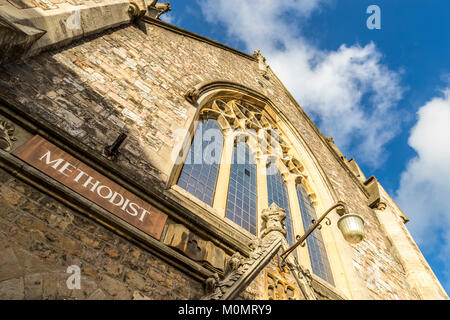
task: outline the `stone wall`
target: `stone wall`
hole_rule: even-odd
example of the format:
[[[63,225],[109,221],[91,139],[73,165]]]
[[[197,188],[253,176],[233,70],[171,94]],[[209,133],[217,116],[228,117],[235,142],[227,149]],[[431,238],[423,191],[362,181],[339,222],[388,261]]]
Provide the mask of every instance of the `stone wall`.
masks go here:
[[[375,214],[367,205],[367,195],[360,184],[343,162],[340,162],[318,130],[292,100],[276,77],[269,72],[263,76],[256,60],[157,25],[146,23],[139,26],[120,27],[85,39],[62,49],[43,53],[22,63],[4,65],[0,67],[0,98],[31,115],[45,120],[100,154],[105,146],[111,144],[122,131],[129,133],[117,163],[129,177],[163,190],[171,172],[167,168],[167,158],[174,144],[173,133],[176,129],[188,127],[196,108],[185,101],[184,92],[203,81],[218,79],[239,83],[268,96],[292,123],[314,154],[339,198],[348,204],[351,211],[360,213],[366,221],[367,237],[363,243],[353,247],[353,265],[369,290],[369,296],[374,299],[417,298],[415,290],[409,286],[405,272],[381,229]],[[152,269],[144,262],[140,273],[125,264],[132,255],[124,255],[124,251],[133,250],[128,244],[123,248],[120,239],[112,236],[116,244],[110,248],[104,239],[90,238],[89,225],[75,225],[80,218],[70,218],[45,211],[38,219],[29,212],[24,212],[24,217],[13,215],[12,221],[7,220],[7,235],[14,241],[34,250],[44,250],[46,259],[63,259],[60,255],[47,248],[47,243],[60,244],[47,238],[45,233],[67,235],[74,247],[73,259],[87,264],[102,261],[94,270],[109,270],[100,276],[112,283],[123,276],[125,288],[132,279],[140,279]],[[21,213],[26,203],[36,203],[17,192],[12,179],[3,189],[17,199],[16,210]],[[20,234],[37,229],[36,233],[30,233],[40,245],[34,246],[32,239],[21,238]],[[67,222],[66,228],[59,225],[45,230],[51,222],[50,218]],[[14,278],[19,286],[26,281],[23,275]],[[97,282],[105,295],[115,293],[100,286],[104,281]],[[188,279],[171,281],[169,286],[177,286]],[[117,251],[117,258],[108,257],[109,249]],[[193,297],[197,293],[185,292],[178,297]],[[89,258],[91,254],[106,256],[99,260]],[[131,297],[132,291],[124,288],[124,297]],[[68,265],[65,261],[55,260],[56,265]],[[146,260],[140,251],[136,259]],[[13,249],[6,247],[7,253],[12,255]],[[9,236],[14,231],[18,236]],[[129,273],[137,276],[125,277]],[[42,202],[46,197],[36,199]],[[80,258],[76,253],[81,249]]]
[[[14,178],[0,168],[0,300],[9,299],[189,299],[195,299],[203,294],[203,287],[201,283],[189,277],[173,267],[81,214],[66,207],[57,201]],[[68,289],[66,281],[72,273],[67,273],[67,268],[73,264],[81,268],[81,289]]]

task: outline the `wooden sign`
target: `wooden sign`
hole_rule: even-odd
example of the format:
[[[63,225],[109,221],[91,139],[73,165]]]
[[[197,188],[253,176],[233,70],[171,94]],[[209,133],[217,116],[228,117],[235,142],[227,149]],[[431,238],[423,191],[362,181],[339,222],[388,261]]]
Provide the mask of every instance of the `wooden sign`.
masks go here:
[[[36,135],[31,139],[12,153],[14,155],[86,198],[151,236],[159,240],[168,216],[157,209],[83,163],[65,152],[41,137]]]

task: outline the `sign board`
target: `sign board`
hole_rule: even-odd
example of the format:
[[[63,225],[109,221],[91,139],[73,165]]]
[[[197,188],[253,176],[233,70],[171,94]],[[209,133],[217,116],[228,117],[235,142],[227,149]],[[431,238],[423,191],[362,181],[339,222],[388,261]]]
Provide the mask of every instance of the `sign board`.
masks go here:
[[[65,152],[41,137],[37,135],[13,152],[14,155],[59,182],[108,211],[151,236],[159,240],[161,235],[168,216],[138,197]]]

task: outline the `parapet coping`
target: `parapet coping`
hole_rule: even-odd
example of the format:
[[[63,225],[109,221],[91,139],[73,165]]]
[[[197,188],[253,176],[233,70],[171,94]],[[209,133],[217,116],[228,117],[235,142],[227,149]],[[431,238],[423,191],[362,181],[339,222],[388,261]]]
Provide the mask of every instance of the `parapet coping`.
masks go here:
[[[141,20],[149,24],[155,25],[178,34],[200,41],[233,53],[248,59],[252,61],[257,62],[257,58],[252,55],[246,53],[239,50],[223,44],[219,42],[198,34],[190,31],[171,24],[158,19],[156,19],[146,16],[144,16]]]

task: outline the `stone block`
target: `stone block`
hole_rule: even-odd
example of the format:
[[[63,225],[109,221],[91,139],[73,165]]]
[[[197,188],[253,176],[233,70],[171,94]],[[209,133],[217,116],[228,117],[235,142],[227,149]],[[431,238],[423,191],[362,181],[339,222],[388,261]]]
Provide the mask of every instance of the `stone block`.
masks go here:
[[[0,251],[0,281],[2,281],[13,278],[18,278],[23,275],[23,271],[19,261],[16,256],[12,248],[6,248]]]
[[[43,289],[43,281],[42,274],[40,273],[36,273],[34,274],[29,274],[24,277],[25,299],[30,300],[38,300],[42,299]]]
[[[23,278],[16,278],[12,279],[6,280],[0,282],[0,300],[20,300],[24,299],[24,285]]]
[[[104,275],[105,276],[102,276],[100,281],[99,284],[102,289],[114,299],[122,300],[126,300],[131,298],[131,294],[125,285],[122,281],[116,280],[108,276]]]
[[[72,236],[83,243],[95,249],[99,249],[102,245],[100,241],[83,231],[78,229],[74,229],[72,232]]]
[[[208,264],[212,267],[224,272],[226,254],[223,250],[215,246],[212,242],[203,240],[188,229],[184,225],[178,224],[169,224],[164,241],[165,244],[181,252],[188,257],[196,261]]]
[[[128,285],[137,289],[141,291],[146,287],[146,281],[144,277],[137,273],[133,271],[130,270],[125,273],[124,281],[128,284]]]
[[[110,259],[106,258],[103,262],[102,267],[102,272],[113,277],[117,278],[121,278],[122,272],[123,274],[124,269],[123,265],[114,261]]]
[[[107,298],[107,297],[104,292],[100,289],[96,289],[87,299],[88,300],[106,300]]]

